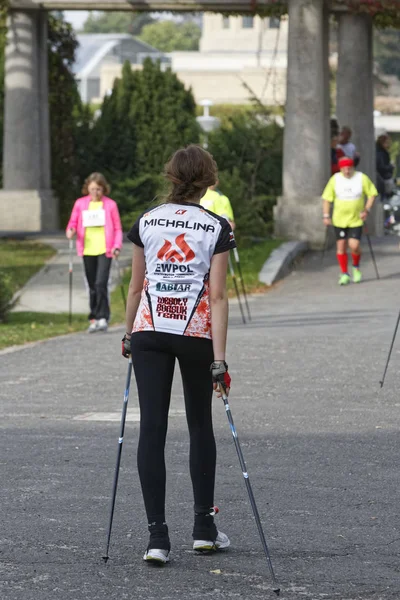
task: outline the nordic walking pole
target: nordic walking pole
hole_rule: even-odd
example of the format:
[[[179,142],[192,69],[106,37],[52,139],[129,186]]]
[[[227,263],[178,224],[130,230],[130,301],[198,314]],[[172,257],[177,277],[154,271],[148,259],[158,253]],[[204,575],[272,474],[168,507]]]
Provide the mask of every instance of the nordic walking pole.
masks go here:
[[[321,260],[321,267],[324,262],[325,256],[325,255],[328,249],[329,241],[329,226],[326,227],[326,232],[324,246],[322,255]]]
[[[71,326],[72,320],[72,302],[73,280],[73,241],[71,238],[69,241],[69,326]]]
[[[388,356],[387,360],[382,379],[380,382],[381,389],[383,387],[385,379],[386,374],[391,356],[396,336],[400,321],[400,311],[398,317],[393,336]]]
[[[246,322],[241,301],[238,287],[235,273],[233,267],[231,259],[231,257],[229,254],[228,260],[230,272],[233,282],[238,301],[241,314],[243,323],[245,324]]]
[[[268,547],[266,541],[260,518],[248,474],[245,461],[243,455],[236,430],[226,393],[226,389],[220,381],[219,385],[219,389],[221,393],[232,434],[240,465],[246,486],[257,527],[271,576],[274,587],[273,590],[278,597],[280,593],[280,589],[274,571]]]
[[[118,277],[120,285],[121,293],[125,311],[126,311],[126,297],[124,288],[123,284],[123,280],[121,274],[119,263],[118,256],[115,256],[116,265],[117,269]]]
[[[243,277],[241,267],[239,255],[237,248],[233,248],[233,252],[238,269],[240,281],[241,282],[242,290],[246,307],[248,318],[250,322],[251,320],[251,315],[247,299],[247,296]]]
[[[123,404],[123,408],[122,412],[120,434],[118,442],[118,449],[116,466],[114,479],[110,514],[107,540],[106,551],[103,557],[104,561],[107,562],[109,557],[109,550],[111,535],[114,512],[115,506],[118,481],[121,458],[126,417],[128,403],[132,369],[132,359],[130,356],[129,361]]]
[[[380,278],[375,257],[373,250],[372,245],[369,234],[368,234],[366,230],[365,232],[368,243],[371,256],[374,266],[375,270],[377,279],[379,280]]]

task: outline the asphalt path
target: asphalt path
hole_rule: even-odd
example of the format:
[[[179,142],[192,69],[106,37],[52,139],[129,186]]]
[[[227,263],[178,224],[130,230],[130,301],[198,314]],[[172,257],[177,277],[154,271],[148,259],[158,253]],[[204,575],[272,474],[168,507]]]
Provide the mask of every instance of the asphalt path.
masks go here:
[[[395,346],[383,391],[379,384],[400,305],[400,251],[395,238],[374,244],[382,279],[377,282],[366,246],[363,263],[365,278],[363,284],[337,287],[337,271],[332,250],[321,265],[321,254],[310,254],[296,271],[267,294],[251,298],[252,322],[242,325],[237,305],[231,305],[228,360],[233,381],[230,402],[283,599],[342,600],[398,599],[400,595],[399,466],[399,415],[398,372],[400,365],[400,339]],[[220,509],[216,524],[232,538],[229,551],[198,557],[191,551],[192,499],[188,467],[189,443],[178,372],[174,383],[166,455],[168,474],[167,511],[172,543],[171,563],[162,569],[152,568],[141,560],[147,543],[146,520],[140,491],[135,458],[138,435],[138,402],[133,378],[110,555],[107,565],[103,558],[127,364],[120,356],[121,328],[106,333],[70,335],[0,354],[0,599],[5,600],[191,600],[203,598],[258,600],[275,597],[222,402],[215,398],[214,416],[218,453],[216,501]]]

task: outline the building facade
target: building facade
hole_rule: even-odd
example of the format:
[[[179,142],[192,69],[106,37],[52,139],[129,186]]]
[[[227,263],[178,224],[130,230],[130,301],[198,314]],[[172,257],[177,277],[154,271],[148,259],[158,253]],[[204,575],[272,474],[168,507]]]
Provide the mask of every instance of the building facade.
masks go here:
[[[168,55],[172,69],[187,88],[191,87],[197,103],[204,99],[209,99],[215,103],[244,104],[248,103],[252,95],[256,95],[263,103],[270,105],[284,105],[286,96],[287,46],[288,30],[288,19],[265,18],[246,16],[232,16],[226,17],[220,14],[204,13],[202,33],[199,52],[173,52]],[[121,63],[110,60],[103,60],[100,69],[100,96],[104,96],[112,86],[115,79],[121,73]]]

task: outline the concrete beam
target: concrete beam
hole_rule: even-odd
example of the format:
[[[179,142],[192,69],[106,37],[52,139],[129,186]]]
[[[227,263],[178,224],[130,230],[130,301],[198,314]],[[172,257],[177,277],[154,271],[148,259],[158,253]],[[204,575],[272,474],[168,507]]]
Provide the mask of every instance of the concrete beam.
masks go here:
[[[47,10],[78,10],[143,11],[175,11],[190,12],[205,11],[212,12],[237,11],[245,13],[249,13],[253,12],[252,5],[248,0],[10,0],[10,8],[22,10],[40,8]],[[257,7],[261,8],[273,4],[273,0],[258,0]]]
[[[247,0],[10,0],[10,8],[22,10],[43,8],[49,10],[92,10],[129,11],[133,10],[138,11],[180,11],[184,12],[203,11],[215,12],[232,11],[236,10],[244,13],[248,12],[252,12],[252,4]],[[329,4],[329,9],[333,12],[348,12],[349,8],[332,0]],[[257,0],[257,7],[262,8],[274,3],[274,0]]]

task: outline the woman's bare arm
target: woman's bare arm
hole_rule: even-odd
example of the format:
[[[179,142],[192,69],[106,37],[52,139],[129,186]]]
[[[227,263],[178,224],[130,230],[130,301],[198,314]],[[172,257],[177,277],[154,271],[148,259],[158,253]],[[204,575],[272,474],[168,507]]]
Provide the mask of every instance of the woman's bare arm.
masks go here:
[[[134,322],[140,301],[145,274],[145,261],[143,248],[140,247],[133,244],[132,269],[132,274],[128,292],[126,314],[126,332],[129,333],[132,331]]]
[[[210,276],[210,299],[211,321],[212,337],[214,356],[214,361],[225,361],[228,318],[228,300],[226,286],[226,281],[229,251],[226,251],[213,256],[211,263]]]

